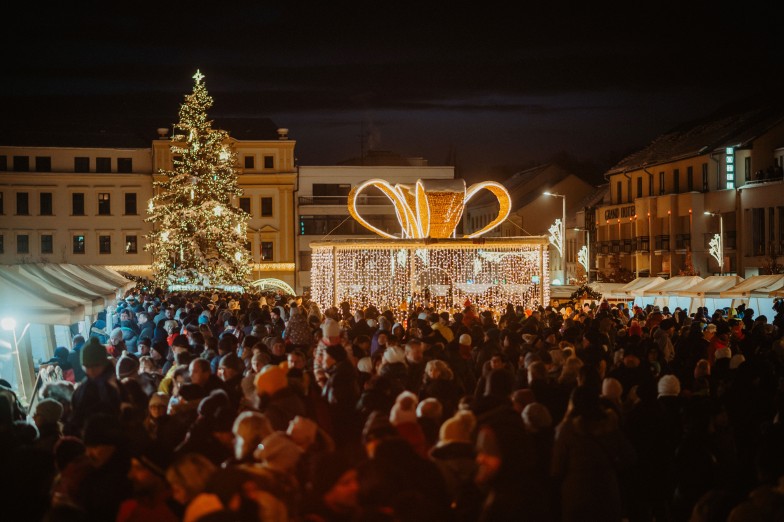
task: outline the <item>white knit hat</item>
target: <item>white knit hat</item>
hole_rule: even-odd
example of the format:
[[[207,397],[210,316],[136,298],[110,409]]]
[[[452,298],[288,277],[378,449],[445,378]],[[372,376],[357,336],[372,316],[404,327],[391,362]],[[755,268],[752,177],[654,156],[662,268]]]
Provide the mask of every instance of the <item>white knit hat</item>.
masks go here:
[[[657,387],[659,396],[678,396],[681,391],[681,387],[679,379],[674,375],[668,374],[663,376],[659,379]]]
[[[472,344],[472,339],[470,335],[468,334],[462,334],[459,338],[459,344],[465,346],[471,346]]]
[[[409,391],[403,391],[396,399],[396,401],[390,412],[390,423],[395,426],[404,423],[416,423],[417,419],[416,408],[417,410],[418,400],[416,395]]]
[[[388,363],[405,363],[405,353],[402,349],[395,347],[387,347],[384,352],[383,356],[384,360]]]

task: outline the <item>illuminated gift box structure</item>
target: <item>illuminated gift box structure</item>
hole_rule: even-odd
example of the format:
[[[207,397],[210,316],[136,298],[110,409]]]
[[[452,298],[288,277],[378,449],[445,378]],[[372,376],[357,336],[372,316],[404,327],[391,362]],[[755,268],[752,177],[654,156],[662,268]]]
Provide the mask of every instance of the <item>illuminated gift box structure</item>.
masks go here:
[[[402,303],[429,303],[440,310],[461,310],[466,299],[481,308],[502,311],[508,302],[528,308],[549,302],[548,257],[548,239],[543,236],[488,238],[478,237],[497,226],[507,218],[510,210],[510,197],[502,184],[487,181],[466,188],[464,180],[419,180],[414,186],[390,184],[382,179],[367,180],[353,188],[348,197],[349,212],[359,223],[383,237],[375,239],[318,241],[312,243],[311,298],[324,308],[346,301],[355,309],[372,305],[379,309],[401,310]],[[489,190],[499,201],[499,215],[483,228],[463,238],[453,237],[466,203],[481,189]],[[401,229],[399,237],[373,227],[361,215],[358,206],[361,202],[361,192],[371,185],[385,194],[393,204]]]

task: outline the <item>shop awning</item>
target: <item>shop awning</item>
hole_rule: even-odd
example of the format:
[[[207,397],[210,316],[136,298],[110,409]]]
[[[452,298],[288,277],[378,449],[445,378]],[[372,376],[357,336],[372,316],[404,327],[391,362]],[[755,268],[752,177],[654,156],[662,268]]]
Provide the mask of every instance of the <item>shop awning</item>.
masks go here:
[[[738,298],[755,297],[759,298],[764,297],[770,297],[771,293],[780,290],[784,287],[784,275],[780,274],[776,275],[763,275],[753,276],[745,280],[728,290],[720,292],[721,297]]]

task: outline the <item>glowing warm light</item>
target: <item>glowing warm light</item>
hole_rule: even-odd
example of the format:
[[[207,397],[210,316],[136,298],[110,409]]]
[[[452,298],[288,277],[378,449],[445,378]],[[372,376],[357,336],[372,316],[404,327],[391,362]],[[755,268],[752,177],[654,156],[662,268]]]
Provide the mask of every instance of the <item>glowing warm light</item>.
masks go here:
[[[270,278],[262,278],[264,279],[259,279],[250,283],[250,285],[259,289],[260,290],[268,290],[273,289],[280,290],[289,295],[296,295],[295,290],[289,285],[283,281],[278,279]]]
[[[389,182],[379,179],[371,179],[354,186],[348,196],[348,208],[350,215],[366,228],[385,238],[394,239],[399,237],[381,230],[367,222],[361,215],[357,207],[359,195],[368,187],[378,188],[392,203],[401,229],[400,238],[411,238],[415,239],[452,237],[465,209],[465,205],[482,189],[486,189],[495,196],[499,204],[499,211],[497,216],[481,229],[465,236],[469,238],[479,237],[501,224],[508,216],[511,210],[511,199],[503,184],[491,181],[478,183],[466,188],[464,180],[418,180],[414,186],[399,184],[392,186]]]
[[[373,305],[380,309],[387,307],[398,311],[402,302],[428,303],[440,310],[461,310],[466,299],[481,308],[501,310],[509,303],[530,307],[549,302],[548,254],[547,239],[540,236],[501,239],[487,238],[477,243],[468,238],[454,239],[409,239],[339,240],[312,243],[311,298],[325,308],[347,300],[353,308]],[[541,288],[536,281],[542,281]]]
[[[217,216],[221,216],[223,213],[223,207],[220,205],[216,205],[213,211],[214,215]]]

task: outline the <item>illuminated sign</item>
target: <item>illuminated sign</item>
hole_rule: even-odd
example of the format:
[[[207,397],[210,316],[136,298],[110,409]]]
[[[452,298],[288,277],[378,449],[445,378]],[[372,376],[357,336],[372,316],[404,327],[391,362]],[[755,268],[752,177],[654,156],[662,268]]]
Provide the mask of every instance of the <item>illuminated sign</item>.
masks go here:
[[[735,189],[735,162],[734,147],[728,147],[725,149],[726,173],[726,188],[731,189]]]

